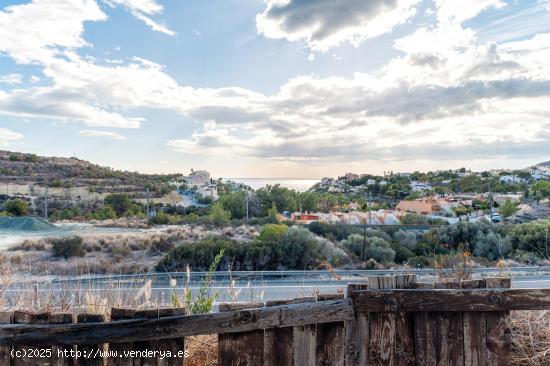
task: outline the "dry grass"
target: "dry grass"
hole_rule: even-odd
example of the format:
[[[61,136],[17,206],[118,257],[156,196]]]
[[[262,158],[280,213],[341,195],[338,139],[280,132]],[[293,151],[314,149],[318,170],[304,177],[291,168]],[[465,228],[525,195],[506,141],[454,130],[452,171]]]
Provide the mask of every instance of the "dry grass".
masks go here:
[[[218,355],[217,353],[218,339],[217,335],[206,335],[202,336],[185,337],[185,350],[189,353],[189,357],[185,361],[185,366],[214,366],[218,365]]]
[[[550,311],[516,311],[511,313],[510,323],[512,342],[512,346],[511,365],[518,366],[546,366],[550,365]]]

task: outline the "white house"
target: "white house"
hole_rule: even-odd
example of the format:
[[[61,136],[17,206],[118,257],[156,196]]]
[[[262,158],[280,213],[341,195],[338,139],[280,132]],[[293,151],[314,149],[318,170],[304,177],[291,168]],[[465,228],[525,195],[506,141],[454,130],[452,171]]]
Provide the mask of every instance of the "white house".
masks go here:
[[[526,182],[527,181],[523,178],[519,177],[515,175],[505,175],[500,177],[500,183],[505,184],[521,184]]]
[[[433,189],[432,188],[432,186],[430,184],[421,182],[413,181],[412,181],[410,185],[413,192],[419,192],[429,190]]]

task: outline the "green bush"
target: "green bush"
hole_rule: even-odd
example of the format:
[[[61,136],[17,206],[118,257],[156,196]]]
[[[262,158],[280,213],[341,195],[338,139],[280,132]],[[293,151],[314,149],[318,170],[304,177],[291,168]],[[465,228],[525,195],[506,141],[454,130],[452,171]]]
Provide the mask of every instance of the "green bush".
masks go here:
[[[224,210],[222,206],[218,204],[212,206],[211,211],[209,215],[209,220],[211,224],[221,227],[222,226],[226,226],[229,222],[231,216],[230,212]]]
[[[85,255],[85,252],[83,244],[83,238],[76,236],[73,237],[52,239],[50,242],[52,246],[52,253],[54,257],[62,257],[66,259],[73,257],[81,257]]]
[[[6,202],[4,209],[10,214],[14,216],[24,216],[28,214],[29,207],[28,206],[27,202],[21,199],[11,199]]]
[[[104,204],[112,207],[116,213],[117,216],[123,216],[128,210],[132,208],[133,203],[128,194],[124,193],[114,193],[106,196],[104,200]]]

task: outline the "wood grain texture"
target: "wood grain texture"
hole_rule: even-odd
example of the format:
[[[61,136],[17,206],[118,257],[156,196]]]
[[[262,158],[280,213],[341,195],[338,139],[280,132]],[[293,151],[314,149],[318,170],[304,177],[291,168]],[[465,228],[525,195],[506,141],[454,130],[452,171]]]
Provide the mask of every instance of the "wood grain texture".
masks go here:
[[[396,314],[391,313],[373,312],[369,312],[369,365],[396,365],[395,355],[396,323]],[[394,289],[396,286],[396,276],[368,276],[368,284],[369,290],[388,289]]]
[[[181,354],[183,356],[184,346],[184,337],[177,337],[179,338],[151,340],[140,342],[134,342],[133,347],[134,350],[144,350],[156,352],[157,353],[150,356],[141,357],[134,359],[134,366],[182,366],[184,362],[184,357],[172,357],[169,358],[161,356],[169,352],[173,355]],[[162,308],[160,309],[141,310],[134,313],[136,318],[156,319],[184,315],[186,310],[183,308]]]
[[[363,366],[368,365],[368,348],[369,332],[368,313],[364,312],[356,312],[355,319],[351,320],[345,322],[345,366]],[[356,284],[348,284],[346,298],[351,299],[355,291],[364,290],[368,289],[368,283],[358,283]]]
[[[477,311],[481,312],[490,311],[525,310],[550,310],[550,289],[476,289],[454,290],[421,290],[367,291],[358,291],[354,297],[356,311],[392,312],[411,311],[415,312],[424,311],[455,311],[468,312]]]
[[[111,321],[116,321],[135,318],[136,310],[131,308],[111,308]],[[117,352],[117,354],[125,351],[126,350],[133,350],[134,342],[122,342],[118,343],[109,343],[109,351]],[[129,356],[122,357],[117,357],[109,360],[109,365],[116,366],[134,366],[134,358]]]
[[[317,324],[312,324],[308,325],[305,325],[293,327],[293,361],[294,365],[315,366],[317,365]],[[294,304],[307,304],[316,302],[316,296],[308,297],[295,298],[293,301]]]
[[[411,366],[415,365],[414,324],[413,314],[404,312],[396,313],[395,322],[396,335],[395,342],[395,365],[400,366]],[[400,275],[396,277],[396,289],[407,289],[414,285],[417,279],[416,275]]]
[[[503,311],[501,312],[489,312],[485,314],[486,318],[487,340],[487,366],[493,366],[506,365],[510,364],[511,343],[511,334],[509,324],[510,311]],[[485,278],[487,288],[511,288],[511,282],[510,278],[504,278]]]
[[[44,325],[4,324],[0,326],[0,345],[22,345],[27,344],[36,345],[52,343],[59,344],[79,344],[111,342],[130,342],[144,340],[178,338],[194,335],[228,333],[236,333],[271,328],[325,323],[343,321],[354,319],[354,309],[350,299],[337,300],[285,305],[217,313],[200,314],[187,316],[172,316],[155,319],[139,318],[114,322]]]
[[[39,346],[25,345],[14,347],[14,351],[17,356],[12,358],[12,364],[15,366],[29,366],[33,365],[40,366],[52,366],[51,353],[52,348],[49,343],[45,343]],[[50,313],[38,313],[22,311],[15,311],[13,314],[13,324],[49,324]],[[47,348],[51,354],[48,355],[44,354]]]
[[[266,329],[264,333],[264,357],[263,355],[264,366],[293,366],[293,331],[292,327],[285,327],[283,328],[276,328]],[[270,301],[266,302],[266,306],[272,306],[285,305],[293,303],[293,300],[279,300],[275,301]]]
[[[485,366],[487,361],[487,350],[486,345],[487,341],[486,326],[486,315],[479,312],[467,311],[463,313],[464,341],[464,359],[465,365],[480,366]],[[462,288],[467,289],[481,289],[486,286],[486,282],[483,280],[462,281]]]
[[[264,344],[264,330],[256,330],[252,331],[239,333],[231,333],[219,334],[218,339],[218,366],[263,366]],[[244,309],[250,309],[254,307],[263,307],[264,303],[257,303],[255,304],[220,304],[219,311],[221,312]]]
[[[104,360],[99,354],[98,351],[104,350],[105,346],[103,342],[89,342],[91,343],[79,345],[77,348],[81,355],[76,361],[77,366],[103,366]],[[77,318],[77,322],[81,324],[85,324],[104,323],[106,320],[106,316],[102,314],[78,314]]]

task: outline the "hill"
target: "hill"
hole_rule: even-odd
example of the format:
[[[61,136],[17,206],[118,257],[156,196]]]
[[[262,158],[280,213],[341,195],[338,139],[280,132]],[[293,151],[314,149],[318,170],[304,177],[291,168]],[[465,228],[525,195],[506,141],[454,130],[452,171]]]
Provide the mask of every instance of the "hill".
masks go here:
[[[180,175],[177,174],[167,175],[152,175],[111,169],[76,158],[38,156],[33,154],[19,153],[7,151],[0,151],[0,184],[25,185],[36,187],[71,188],[78,187],[84,187],[94,192],[107,192],[118,191],[144,193],[147,188],[158,195],[166,194],[170,189],[167,183]]]

